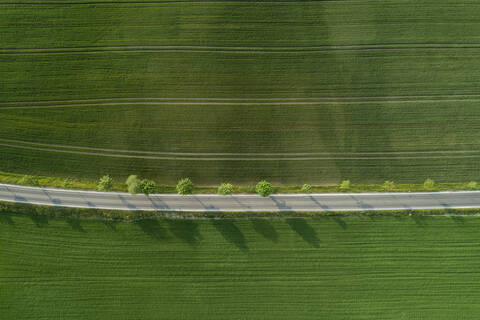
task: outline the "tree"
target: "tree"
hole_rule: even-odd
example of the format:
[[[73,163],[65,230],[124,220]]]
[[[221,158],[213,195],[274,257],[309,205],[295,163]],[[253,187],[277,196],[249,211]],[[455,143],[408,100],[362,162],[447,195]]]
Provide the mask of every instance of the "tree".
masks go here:
[[[103,175],[105,176],[101,177],[97,185],[97,190],[100,191],[107,192],[112,190],[113,186],[113,179],[108,175]]]
[[[137,181],[139,180],[137,175],[130,175],[127,179],[125,183],[127,184],[127,186],[135,182],[139,182]]]
[[[430,179],[426,179],[424,183],[424,188],[428,190],[430,190],[434,188],[435,184],[434,180]]]
[[[229,183],[223,183],[219,186],[218,190],[218,194],[223,195],[228,195],[232,193],[233,191],[233,185]]]
[[[184,178],[180,180],[179,181],[176,187],[178,194],[184,195],[191,194],[193,193],[194,185],[190,179],[188,178]]]
[[[349,190],[350,188],[350,180],[345,180],[343,181],[342,181],[339,187],[341,191]]]
[[[302,191],[306,193],[310,193],[312,188],[313,187],[309,184],[304,184],[301,189]]]
[[[18,183],[21,185],[36,186],[40,185],[39,184],[38,178],[30,175],[25,175],[20,179]]]
[[[255,190],[260,196],[265,197],[266,197],[273,193],[273,188],[271,184],[265,180],[261,180],[263,181],[258,182],[256,186]]]
[[[139,182],[139,186],[138,187],[140,192],[148,196],[150,194],[154,193],[156,189],[156,185],[154,181],[146,179],[143,179],[143,180]]]
[[[126,183],[129,194],[136,194],[142,192],[140,184],[140,180],[138,179],[137,175],[131,175],[127,178]]]
[[[387,181],[389,180],[385,181],[383,187],[385,191],[392,191],[394,189],[395,185],[393,181]]]
[[[139,180],[133,180],[128,186],[128,192],[133,195],[133,194],[137,194],[142,192],[141,185]]]

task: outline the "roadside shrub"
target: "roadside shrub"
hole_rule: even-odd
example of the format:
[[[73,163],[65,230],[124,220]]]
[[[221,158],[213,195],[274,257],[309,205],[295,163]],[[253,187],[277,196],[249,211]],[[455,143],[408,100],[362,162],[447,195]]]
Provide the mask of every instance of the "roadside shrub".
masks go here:
[[[193,193],[194,185],[190,179],[188,178],[184,178],[180,180],[179,181],[176,187],[178,194],[184,195],[191,194]]]
[[[255,190],[260,196],[265,197],[266,197],[273,193],[273,188],[271,184],[265,180],[263,180],[257,183]]]
[[[133,195],[136,194],[140,193],[142,192],[141,185],[139,180],[137,180],[130,183],[127,188],[129,193]]]
[[[387,181],[389,180],[385,181],[383,185],[383,189],[386,191],[392,191],[395,187],[395,185],[393,181]]]
[[[129,193],[132,194],[142,193],[140,182],[137,175],[131,175],[127,178],[126,182],[127,188]]]
[[[434,180],[430,179],[426,179],[424,183],[424,188],[428,190],[430,190],[434,188],[435,184]]]
[[[137,181],[139,180],[137,175],[130,175],[127,179],[125,183],[126,183],[127,186],[135,182],[139,182]]]
[[[477,189],[477,184],[478,186],[477,182],[473,181],[472,181],[467,184],[467,188],[473,190]]]
[[[350,180],[345,180],[341,182],[340,187],[339,185],[340,190],[344,191],[345,190],[349,190],[350,188]]]
[[[154,193],[156,188],[156,184],[154,181],[146,179],[142,179],[138,184],[138,186],[139,192],[140,192],[148,196],[150,194]]]
[[[302,192],[309,193],[311,192],[312,186],[309,184],[304,184],[301,189]]]
[[[97,185],[97,189],[98,191],[107,192],[112,190],[113,186],[113,179],[108,175],[103,175],[105,176],[101,177]]]
[[[39,184],[38,178],[35,177],[30,175],[25,175],[20,179],[18,183],[21,185],[30,186],[38,186]]]
[[[223,195],[227,195],[232,194],[233,190],[233,185],[229,183],[223,183],[219,186],[218,190],[218,194]]]

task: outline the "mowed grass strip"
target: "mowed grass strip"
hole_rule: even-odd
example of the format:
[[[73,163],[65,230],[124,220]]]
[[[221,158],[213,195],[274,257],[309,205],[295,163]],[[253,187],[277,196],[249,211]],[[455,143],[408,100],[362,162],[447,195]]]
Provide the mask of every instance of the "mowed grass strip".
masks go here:
[[[317,318],[340,319],[431,319],[474,318],[480,311],[477,303],[480,293],[478,265],[480,219],[473,217],[340,217],[310,219],[174,220],[147,220],[137,223],[115,223],[68,219],[64,220],[1,214],[0,219],[0,269],[2,316],[6,318],[39,319],[83,319],[87,318],[118,319],[214,319],[237,318],[260,319],[308,319]]]

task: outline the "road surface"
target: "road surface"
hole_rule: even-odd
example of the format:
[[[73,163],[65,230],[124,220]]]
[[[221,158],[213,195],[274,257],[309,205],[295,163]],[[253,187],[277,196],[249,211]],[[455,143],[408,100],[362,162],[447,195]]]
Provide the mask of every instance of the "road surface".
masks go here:
[[[296,211],[302,212],[337,211],[427,209],[462,208],[480,208],[480,191],[396,193],[355,193],[319,194],[276,194],[265,198],[255,195],[231,195],[227,196],[211,195],[195,195],[183,196],[170,194],[140,195],[132,195],[125,193],[84,191],[29,187],[4,184],[0,184],[0,201],[16,202],[42,205],[85,208],[91,208],[121,210],[140,210],[210,212],[229,212]]]

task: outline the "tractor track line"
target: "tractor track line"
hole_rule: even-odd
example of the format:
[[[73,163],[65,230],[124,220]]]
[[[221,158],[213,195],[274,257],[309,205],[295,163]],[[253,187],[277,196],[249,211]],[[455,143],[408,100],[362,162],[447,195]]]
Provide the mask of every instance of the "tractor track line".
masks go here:
[[[363,96],[341,97],[290,97],[268,98],[240,98],[196,97],[185,97],[181,98],[175,97],[131,97],[95,98],[76,99],[66,100],[49,100],[27,101],[5,101],[0,104],[0,108],[3,105],[8,107],[13,104],[48,104],[53,103],[74,104],[87,102],[91,103],[95,103],[96,101],[103,102],[130,101],[135,102],[151,101],[154,102],[158,101],[162,102],[169,101],[182,101],[186,102],[193,101],[207,102],[228,101],[256,101],[260,102],[265,101],[291,101],[295,102],[312,101],[323,101],[327,102],[331,100],[335,101],[342,100],[348,100],[345,102],[353,102],[371,99],[378,99],[379,102],[386,101],[391,101],[387,99],[394,99],[398,100],[405,99],[416,99],[416,101],[421,101],[427,99],[433,99],[441,101],[441,98],[480,98],[480,94],[439,94],[435,95],[426,95],[382,96]]]
[[[158,160],[175,160],[198,161],[301,161],[324,160],[374,160],[397,159],[420,159],[443,158],[480,158],[480,155],[439,155],[413,156],[391,157],[300,157],[264,158],[243,158],[239,157],[229,158],[225,157],[205,158],[185,157],[177,156],[151,156],[129,155],[109,153],[78,151],[54,149],[41,147],[23,146],[5,143],[0,142],[0,146],[23,149],[65,153],[85,155],[89,155],[106,157],[127,158],[147,159]]]
[[[92,107],[107,106],[130,105],[240,105],[248,106],[267,105],[288,105],[292,106],[297,105],[334,105],[357,104],[390,104],[413,103],[451,102],[476,102],[480,101],[480,97],[478,98],[457,98],[435,99],[398,100],[382,100],[360,101],[295,101],[291,101],[247,102],[230,102],[208,101],[163,101],[119,102],[82,103],[78,104],[43,105],[21,106],[10,106],[0,107],[0,110],[22,109],[62,108],[73,107]]]
[[[151,151],[129,150],[101,148],[56,144],[51,144],[8,139],[0,138],[0,141],[8,144],[22,147],[24,144],[26,147],[33,146],[46,147],[55,150],[58,148],[63,149],[73,149],[86,150],[111,153],[128,153],[152,155],[181,156],[280,156],[304,156],[325,155],[329,155],[333,156],[338,155],[363,155],[367,156],[372,155],[394,155],[437,154],[473,154],[478,153],[480,157],[480,150],[456,150],[444,151],[440,150],[434,151],[409,151],[363,152],[303,152],[281,153],[223,153],[189,152],[165,152]]]
[[[186,50],[212,52],[276,52],[280,53],[284,52],[288,53],[293,52],[319,52],[335,50],[378,50],[401,49],[480,49],[480,43],[396,43],[390,44],[350,44],[307,46],[219,46],[197,45],[131,45],[109,46],[86,46],[47,48],[0,48],[0,54],[59,53],[118,51],[122,52],[125,51],[144,51],[155,50],[159,51],[170,50]]]

